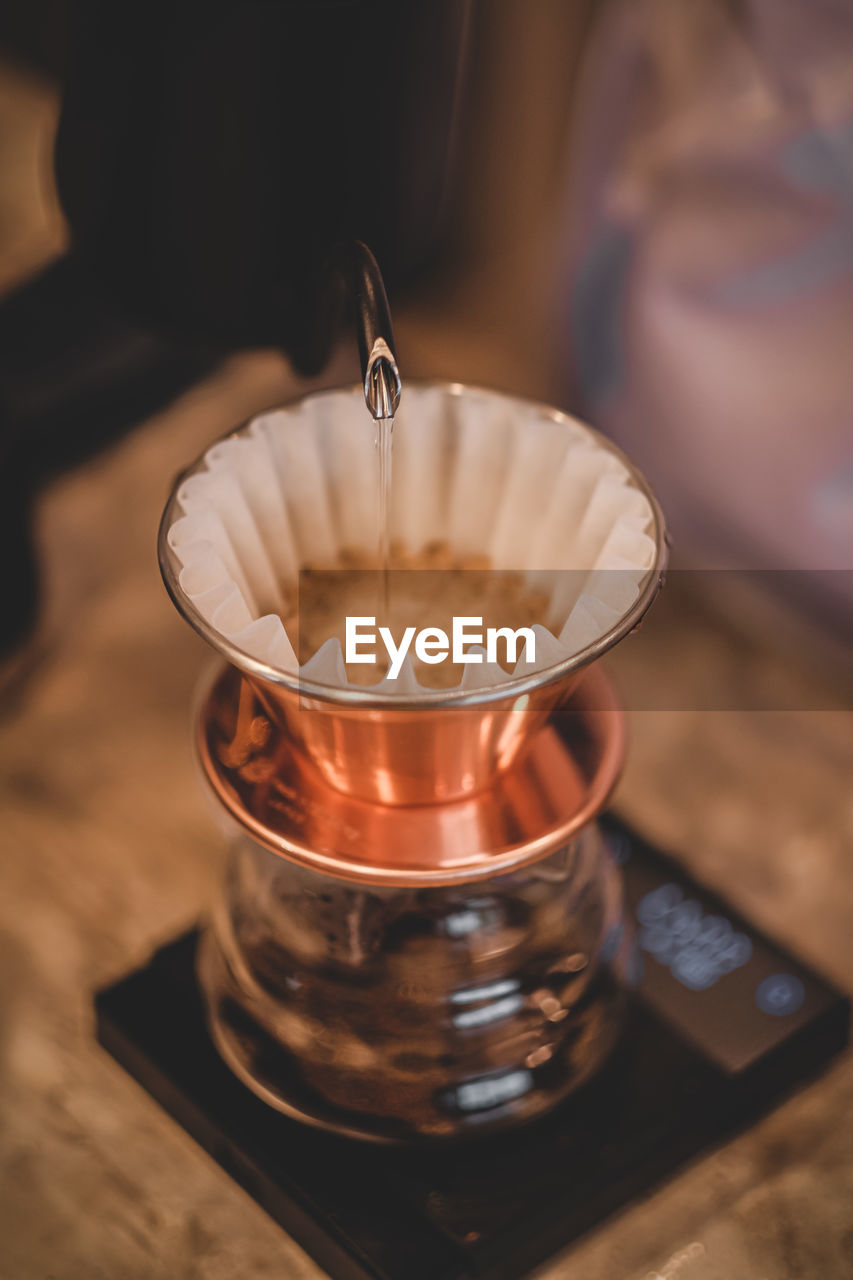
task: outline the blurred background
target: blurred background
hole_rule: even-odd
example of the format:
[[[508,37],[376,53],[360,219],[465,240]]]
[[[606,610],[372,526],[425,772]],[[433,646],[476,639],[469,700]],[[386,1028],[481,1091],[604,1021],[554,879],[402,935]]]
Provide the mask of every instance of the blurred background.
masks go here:
[[[215,437],[269,405],[359,376],[352,334],[330,334],[324,368],[304,346],[324,246],[350,231],[369,241],[386,273],[403,376],[479,382],[568,408],[618,441],[657,490],[673,534],[673,573],[643,632],[614,657],[634,741],[616,806],[752,919],[849,991],[853,969],[853,662],[853,360],[853,15],[844,0],[503,0],[374,6],[388,38],[381,50],[353,0],[133,5],[9,0],[0,14],[0,514],[7,581],[0,621],[0,754],[4,820],[0,902],[0,1061],[4,1082],[0,1270],[11,1277],[317,1277],[320,1273],[93,1044],[91,994],[201,914],[219,875],[220,848],[194,779],[188,732],[190,694],[206,653],[171,608],[156,572],[156,525],[173,477]],[[687,1280],[845,1277],[853,1270],[853,1070],[843,1061],[817,1086],[593,1236],[548,1274],[642,1278],[695,1240]]]

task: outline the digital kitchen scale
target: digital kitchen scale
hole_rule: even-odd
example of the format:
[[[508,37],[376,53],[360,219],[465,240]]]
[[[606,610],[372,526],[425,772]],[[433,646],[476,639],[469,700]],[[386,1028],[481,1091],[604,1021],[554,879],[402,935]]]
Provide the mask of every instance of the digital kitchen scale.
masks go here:
[[[288,1119],[259,1100],[226,1067],[208,1036],[194,973],[195,931],[158,951],[149,965],[96,996],[98,1038],[104,1046],[335,1280],[516,1280],[685,1162],[750,1123],[823,1066],[849,1042],[849,1000],[766,938],[610,814],[601,820],[614,857],[623,867],[627,910],[636,917],[642,973],[618,1050],[595,1078],[542,1120],[491,1138],[427,1147],[386,1147],[340,1138]]]

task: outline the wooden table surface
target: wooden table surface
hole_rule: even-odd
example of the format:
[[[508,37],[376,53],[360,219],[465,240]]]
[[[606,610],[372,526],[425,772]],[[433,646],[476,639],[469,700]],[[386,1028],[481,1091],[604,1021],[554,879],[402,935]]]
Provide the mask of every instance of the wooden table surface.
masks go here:
[[[212,438],[251,413],[292,393],[295,383],[278,357],[259,355],[236,361],[99,459],[50,487],[39,506],[39,538],[45,577],[44,611],[38,637],[21,662],[1,672],[0,773],[3,818],[0,869],[0,1278],[12,1280],[319,1280],[320,1270],[93,1041],[92,991],[132,968],[203,913],[218,884],[223,848],[194,775],[189,743],[189,702],[207,651],[172,610],[159,580],[154,549],[157,522],[172,476]],[[631,713],[632,751],[617,803],[640,830],[682,852],[695,874],[722,889],[740,909],[848,990],[853,976],[853,719],[822,681],[676,594],[648,626],[650,639],[616,663],[625,691],[673,690],[675,710]],[[653,1280],[659,1274],[689,1280],[849,1280],[853,1271],[853,1060],[848,1057],[758,1125],[602,1227],[541,1271],[543,1280]],[[474,336],[467,347],[425,315],[402,326],[420,371],[477,377],[488,370]],[[810,711],[689,710],[699,684],[724,706],[734,688],[781,689]]]

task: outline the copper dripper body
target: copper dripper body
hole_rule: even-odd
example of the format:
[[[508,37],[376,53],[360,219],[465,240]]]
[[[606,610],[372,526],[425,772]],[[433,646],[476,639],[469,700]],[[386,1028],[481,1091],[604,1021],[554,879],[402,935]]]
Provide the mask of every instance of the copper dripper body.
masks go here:
[[[344,704],[249,677],[254,692],[275,725],[287,734],[294,748],[305,755],[330,787],[351,797],[378,804],[401,806],[449,803],[484,791],[521,759],[535,734],[577,686],[580,675],[575,672],[542,687],[480,702],[399,707]]]
[[[624,721],[613,687],[598,667],[587,673],[560,709],[536,729],[525,720],[524,750],[511,768],[502,769],[482,788],[439,804],[434,797],[407,805],[385,803],[331,785],[316,755],[307,753],[266,712],[252,685],[232,668],[223,668],[204,694],[196,720],[196,749],[205,779],[224,809],[253,840],[290,861],[342,879],[373,884],[434,886],[477,880],[530,864],[567,843],[602,811],[618,779],[625,755]],[[453,756],[454,764],[465,758],[462,749]],[[474,725],[475,713],[462,711]],[[426,728],[427,741],[438,744]]]

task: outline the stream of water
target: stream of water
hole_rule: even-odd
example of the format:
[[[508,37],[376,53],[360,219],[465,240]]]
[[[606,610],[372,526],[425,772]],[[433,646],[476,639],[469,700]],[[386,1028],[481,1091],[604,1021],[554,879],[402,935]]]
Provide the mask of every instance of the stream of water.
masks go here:
[[[377,420],[378,470],[378,552],[380,571],[380,600],[378,612],[381,620],[389,618],[390,595],[390,506],[392,475],[393,418],[381,418]]]

